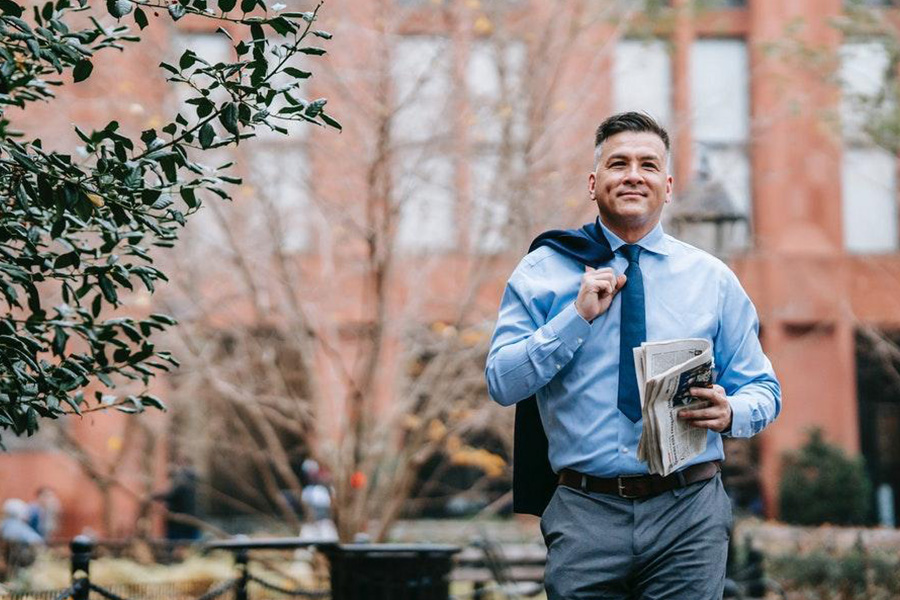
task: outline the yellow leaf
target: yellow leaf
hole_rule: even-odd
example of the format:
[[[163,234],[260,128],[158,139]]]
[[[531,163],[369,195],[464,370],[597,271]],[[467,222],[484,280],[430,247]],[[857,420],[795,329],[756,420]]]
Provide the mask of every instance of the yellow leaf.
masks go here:
[[[476,20],[473,26],[473,31],[478,35],[490,35],[493,31],[494,27],[490,19],[484,15],[480,15]]]
[[[105,202],[102,197],[96,194],[88,193],[87,197],[94,206],[99,208],[104,206]]]
[[[437,441],[441,439],[445,436],[446,432],[446,426],[442,422],[437,419],[434,419],[430,421],[428,428],[428,438],[432,441]]]

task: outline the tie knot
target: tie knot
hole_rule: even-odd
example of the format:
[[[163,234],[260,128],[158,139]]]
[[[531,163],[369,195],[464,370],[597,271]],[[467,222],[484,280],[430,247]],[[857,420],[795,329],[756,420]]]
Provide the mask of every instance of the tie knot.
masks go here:
[[[637,261],[639,257],[641,251],[641,247],[635,244],[626,244],[628,245],[623,245],[620,249],[623,255],[629,262],[629,263],[633,263]]]

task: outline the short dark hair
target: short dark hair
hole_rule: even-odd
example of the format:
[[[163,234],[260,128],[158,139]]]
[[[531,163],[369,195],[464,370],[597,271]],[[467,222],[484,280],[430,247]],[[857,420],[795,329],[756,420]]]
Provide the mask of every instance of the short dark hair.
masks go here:
[[[598,148],[605,140],[617,134],[628,131],[633,132],[647,132],[657,134],[662,140],[668,153],[670,148],[669,133],[649,114],[631,111],[619,113],[611,116],[601,123],[596,131],[594,148]]]

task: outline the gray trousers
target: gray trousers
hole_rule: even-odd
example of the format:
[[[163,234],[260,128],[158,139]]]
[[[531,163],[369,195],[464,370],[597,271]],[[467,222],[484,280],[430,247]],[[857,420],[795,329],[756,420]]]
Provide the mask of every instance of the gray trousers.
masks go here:
[[[728,545],[733,522],[731,504],[718,474],[712,479],[645,499],[633,500],[559,486],[541,519],[541,528],[548,551],[545,581],[548,600],[605,599],[630,600],[716,600],[722,598]]]

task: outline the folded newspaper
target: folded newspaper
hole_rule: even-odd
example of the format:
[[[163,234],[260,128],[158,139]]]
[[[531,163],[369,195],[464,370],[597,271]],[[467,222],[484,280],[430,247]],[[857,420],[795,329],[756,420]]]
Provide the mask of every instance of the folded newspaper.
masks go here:
[[[634,348],[634,358],[643,416],[643,429],[638,448],[638,459],[648,463],[650,473],[657,473],[665,476],[675,471],[706,449],[707,429],[692,427],[688,422],[678,419],[677,414],[685,408],[697,409],[709,403],[693,397],[689,393],[690,387],[711,387],[713,380],[713,359],[711,342],[704,339],[680,339],[657,342],[645,342],[638,348]]]

